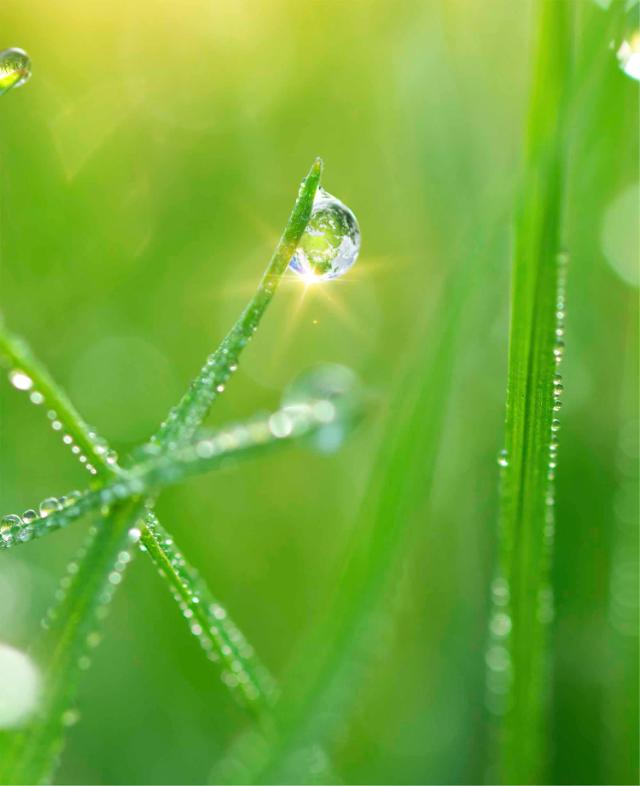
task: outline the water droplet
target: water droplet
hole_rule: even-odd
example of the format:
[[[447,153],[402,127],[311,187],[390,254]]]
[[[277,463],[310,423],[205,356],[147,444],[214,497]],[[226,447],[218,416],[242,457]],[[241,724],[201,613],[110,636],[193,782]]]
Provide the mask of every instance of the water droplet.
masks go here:
[[[57,498],[51,497],[47,498],[41,502],[39,507],[40,517],[45,518],[52,513],[57,511],[62,510],[62,504]]]
[[[290,263],[291,269],[309,282],[341,277],[356,261],[360,248],[360,233],[357,220],[351,210],[336,198],[320,187],[316,194],[310,219],[296,251]]]
[[[44,398],[43,394],[38,391],[32,391],[29,397],[31,402],[36,405],[40,405],[44,402]]]
[[[269,428],[272,434],[277,438],[284,438],[290,436],[293,430],[293,422],[287,414],[283,412],[275,412],[269,419]]]
[[[617,56],[621,69],[630,77],[636,80],[640,81],[640,31],[636,31],[628,40],[624,40],[617,52]]]
[[[10,48],[0,52],[0,96],[13,88],[21,87],[31,76],[31,62],[29,57],[25,51],[19,48]]]
[[[27,509],[22,515],[22,520],[24,524],[31,524],[39,518],[38,513],[33,509]]]
[[[31,389],[33,385],[32,379],[24,372],[18,369],[15,369],[9,372],[9,382],[17,389],[23,391],[27,391]]]
[[[14,543],[14,530],[17,528],[22,526],[22,521],[21,517],[15,514],[9,514],[4,516],[0,522],[0,539],[6,547]]]
[[[498,458],[498,465],[501,467],[508,467],[509,463],[508,458],[508,454],[505,448],[499,452]]]
[[[80,714],[78,710],[74,709],[69,709],[62,714],[61,720],[63,725],[67,727],[70,727],[78,723],[80,718]]]

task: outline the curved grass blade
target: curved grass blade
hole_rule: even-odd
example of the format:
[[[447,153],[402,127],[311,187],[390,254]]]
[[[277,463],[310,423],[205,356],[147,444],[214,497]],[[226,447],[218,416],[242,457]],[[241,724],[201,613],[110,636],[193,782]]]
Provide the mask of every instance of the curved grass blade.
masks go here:
[[[151,440],[154,444],[170,448],[190,440],[203,421],[216,397],[223,391],[228,379],[237,368],[239,356],[256,331],[259,323],[273,297],[282,275],[287,268],[308,223],[322,171],[321,159],[316,159],[307,177],[302,181],[297,199],[282,236],[254,296],[245,308],[240,317],[216,351],[210,355],[199,373],[180,402],[169,414],[157,433]]]
[[[141,499],[134,499],[116,507],[108,522],[93,528],[86,545],[71,564],[62,584],[64,595],[60,603],[50,611],[45,621],[46,631],[40,646],[43,682],[43,693],[35,719],[24,730],[15,733],[8,741],[0,762],[0,782],[8,784],[37,784],[49,781],[63,746],[65,729],[77,721],[78,715],[75,704],[80,673],[88,667],[90,662],[89,652],[99,641],[98,628],[132,555],[132,547],[140,535],[136,525],[143,508]]]
[[[280,447],[292,441],[310,437],[324,429],[338,425],[345,429],[357,414],[357,400],[351,396],[345,396],[345,400],[311,400],[307,403],[283,407],[267,415],[215,431],[204,433],[198,441],[167,453],[161,453],[141,462],[99,488],[83,492],[68,507],[53,511],[46,516],[27,523],[20,521],[0,526],[0,549],[6,549],[57,530],[88,513],[139,495],[151,496],[160,488],[226,465],[235,460],[249,458]]]
[[[561,384],[556,370],[563,353],[564,287],[560,238],[565,158],[565,106],[568,100],[571,51],[571,3],[541,0],[538,37],[528,123],[523,191],[515,219],[515,242],[512,281],[505,448],[499,460],[501,466],[500,567],[493,588],[492,640],[487,655],[490,708],[500,716],[497,769],[489,777],[507,783],[541,782],[544,764],[543,726],[545,714],[547,628],[553,612],[548,573],[553,529],[553,493],[559,423],[554,413]]]

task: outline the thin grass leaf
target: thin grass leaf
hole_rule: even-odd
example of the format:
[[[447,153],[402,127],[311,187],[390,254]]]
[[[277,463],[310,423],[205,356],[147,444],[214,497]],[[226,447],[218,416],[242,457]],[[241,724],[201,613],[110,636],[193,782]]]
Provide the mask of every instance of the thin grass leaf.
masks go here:
[[[172,447],[190,440],[203,421],[216,397],[222,392],[230,376],[237,368],[240,354],[253,336],[278,286],[281,277],[287,268],[308,223],[322,172],[322,162],[317,158],[309,173],[301,184],[298,196],[286,227],[254,296],[245,308],[240,317],[216,351],[208,357],[198,376],[192,382],[189,389],[180,402],[169,414],[159,430],[151,439],[152,443],[165,447]]]
[[[143,508],[143,500],[135,499],[117,506],[109,520],[93,528],[86,545],[69,565],[67,574],[61,583],[62,601],[50,610],[45,620],[46,632],[40,644],[39,654],[42,670],[43,694],[39,703],[37,715],[24,730],[13,734],[4,747],[0,765],[0,782],[7,784],[36,784],[49,782],[63,747],[65,730],[79,719],[78,712],[75,706],[79,674],[90,666],[90,651],[100,640],[99,628],[114,594],[132,557],[132,549],[140,534],[137,524]]]
[[[106,441],[100,437],[85,422],[61,388],[54,381],[47,370],[34,355],[26,342],[8,332],[0,320],[0,362],[9,369],[8,374],[9,380],[16,389],[28,395],[30,401],[45,413],[49,424],[60,436],[63,442],[92,475],[104,474],[111,475],[117,473],[116,456],[108,447]]]
[[[515,240],[512,282],[505,449],[500,457],[501,473],[500,569],[493,586],[492,640],[487,653],[489,706],[501,719],[499,734],[498,769],[489,776],[506,783],[532,783],[543,777],[547,639],[547,628],[552,615],[552,600],[549,582],[549,557],[553,534],[553,513],[558,421],[554,410],[561,383],[557,371],[563,350],[562,334],[565,309],[561,241],[561,220],[566,149],[564,108],[568,99],[572,36],[571,3],[542,0],[527,132],[523,192],[515,219]]]
[[[16,517],[16,523],[6,523],[0,526],[0,549],[7,549],[58,530],[87,514],[139,495],[150,497],[161,488],[218,468],[241,459],[247,459],[279,448],[293,441],[310,438],[326,429],[338,426],[344,433],[358,413],[358,395],[349,394],[332,400],[319,399],[280,408],[272,413],[214,431],[204,432],[196,442],[166,453],[151,456],[98,488],[86,491],[76,496],[66,495],[69,505],[32,521],[25,522]]]
[[[229,617],[226,610],[214,597],[195,569],[190,565],[175,545],[171,536],[162,528],[153,511],[148,511],[145,520],[146,524],[141,535],[140,548],[149,553],[162,576],[169,584],[182,613],[187,620],[191,631],[198,639],[207,657],[212,661],[221,662],[223,683],[234,692],[241,704],[247,707],[258,721],[266,722],[277,694],[275,681],[266,668],[259,660],[253,648]]]

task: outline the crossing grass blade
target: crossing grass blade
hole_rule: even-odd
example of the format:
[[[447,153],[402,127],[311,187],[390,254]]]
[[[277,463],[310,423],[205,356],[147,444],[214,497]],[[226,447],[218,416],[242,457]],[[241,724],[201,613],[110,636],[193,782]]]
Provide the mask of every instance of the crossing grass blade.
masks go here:
[[[49,618],[44,650],[54,654],[45,667],[46,690],[37,717],[23,731],[0,738],[0,776],[6,783],[39,783],[49,779],[55,768],[62,746],[80,676],[88,661],[84,653],[89,637],[95,636],[101,609],[105,608],[132,554],[127,544],[144,536],[143,546],[156,563],[179,603],[184,603],[184,593],[207,601],[212,595],[188,564],[180,565],[183,559],[179,552],[166,549],[168,538],[160,545],[162,530],[150,507],[154,502],[132,494],[134,489],[130,488],[116,503],[108,519],[93,529],[64,586],[64,600]],[[256,293],[218,350],[212,355],[176,409],[172,411],[151,443],[152,448],[174,448],[188,441],[200,425],[224,382],[235,369],[240,354],[257,329],[308,222],[322,171],[322,162],[317,158],[302,184],[285,230]],[[89,466],[99,478],[112,479],[124,473],[115,461],[107,461],[108,447],[104,441],[98,441],[65,395],[55,384],[46,370],[20,340],[0,330],[0,350],[9,364],[18,366],[28,383],[19,387],[24,390],[35,389],[55,410],[61,424],[96,463]],[[266,713],[273,687],[263,690],[269,683],[268,677],[258,678],[260,668],[244,659],[250,649],[233,624],[228,622],[223,609],[212,600],[208,607],[209,614],[218,615],[217,622],[209,625],[208,643],[217,647],[227,665],[229,647],[234,655],[226,682],[233,689],[233,666],[238,667],[241,675],[254,675],[248,694]],[[210,443],[206,463],[223,446]],[[188,452],[191,467],[204,457]],[[96,501],[96,492],[90,492],[81,499]],[[172,465],[165,457],[163,474]],[[201,614],[203,624],[210,622],[208,614]],[[56,521],[54,513],[48,520],[52,526]]]

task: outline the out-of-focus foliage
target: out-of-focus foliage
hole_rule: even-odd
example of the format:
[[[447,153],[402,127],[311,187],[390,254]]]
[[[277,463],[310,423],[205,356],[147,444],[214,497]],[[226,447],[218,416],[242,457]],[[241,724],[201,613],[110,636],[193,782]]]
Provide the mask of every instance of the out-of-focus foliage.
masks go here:
[[[234,395],[221,399],[211,425],[277,405],[282,387],[302,368],[324,360],[349,365],[380,395],[378,412],[339,453],[328,457],[298,449],[166,491],[157,510],[277,677],[321,619],[339,574],[385,420],[398,416],[387,405],[394,379],[440,334],[451,283],[472,254],[479,264],[451,348],[447,402],[432,495],[414,499],[417,536],[388,606],[389,619],[334,754],[334,767],[347,782],[478,781],[485,765],[484,647],[497,518],[497,453],[503,442],[511,206],[518,187],[534,28],[534,4],[459,0],[296,3],[289,0],[55,2],[6,0],[0,9],[0,47],[21,46],[32,56],[34,79],[4,99],[0,108],[0,298],[6,322],[29,338],[85,416],[123,452],[148,436],[251,294],[290,208],[291,186],[316,154],[326,161],[325,187],[355,210],[363,234],[362,257],[345,278],[303,291],[297,280],[282,288],[232,383]],[[631,284],[638,253],[637,223],[630,208],[638,181],[638,85],[618,68],[616,49],[639,26],[637,16],[578,0],[566,240],[570,252],[561,458],[557,478],[552,755],[552,782],[636,782],[637,773],[637,475],[637,292]],[[73,728],[60,776],[61,782],[198,783],[246,724],[145,560],[138,560],[118,597],[82,692],[82,722]],[[0,386],[0,508],[6,513],[85,482],[83,473],[20,395]],[[65,564],[86,532],[81,524],[0,559],[0,641],[27,649]],[[491,236],[494,253],[475,253]]]

